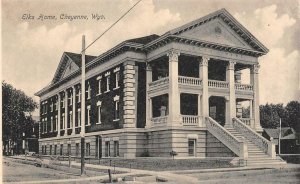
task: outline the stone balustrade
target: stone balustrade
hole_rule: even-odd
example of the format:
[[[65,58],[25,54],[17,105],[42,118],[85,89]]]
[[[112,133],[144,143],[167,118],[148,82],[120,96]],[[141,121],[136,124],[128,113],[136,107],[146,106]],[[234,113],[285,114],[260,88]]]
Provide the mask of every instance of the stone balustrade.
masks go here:
[[[245,125],[250,126],[251,126],[251,122],[255,119],[247,118],[240,118],[240,119]]]
[[[269,141],[253,130],[248,126],[245,125],[241,120],[237,118],[233,118],[232,124],[235,129],[240,133],[256,145],[266,153],[272,157],[273,158],[275,158],[276,157],[275,146],[271,141]]]
[[[211,88],[215,88],[228,89],[229,87],[229,83],[224,81],[212,80],[208,80],[208,86]]]
[[[149,83],[149,86],[150,88],[156,86],[167,84],[169,83],[169,77],[163,77],[165,78],[160,78],[160,79]]]
[[[178,80],[179,84],[184,84],[197,86],[201,86],[202,82],[203,81],[199,78],[189,77],[183,76],[179,76]]]
[[[168,120],[168,116],[162,116],[158,117],[155,117],[151,119],[153,126],[159,126],[166,125]]]
[[[244,84],[236,83],[235,85],[235,89],[241,91],[253,91],[253,85],[248,84]]]
[[[202,122],[201,120],[202,116],[192,115],[181,115],[181,121],[183,126],[189,126],[198,127],[202,127]]]
[[[228,131],[213,119],[209,117],[206,117],[205,120],[206,126],[209,132],[219,140],[236,154],[241,158],[246,159],[248,158],[248,153],[247,144],[244,142],[246,141],[241,141],[236,138]]]

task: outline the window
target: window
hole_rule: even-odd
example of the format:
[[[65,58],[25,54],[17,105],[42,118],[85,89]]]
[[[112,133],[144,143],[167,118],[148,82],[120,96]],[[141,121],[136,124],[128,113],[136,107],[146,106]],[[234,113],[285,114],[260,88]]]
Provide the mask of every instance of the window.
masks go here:
[[[189,139],[188,142],[188,155],[191,156],[195,156],[196,141],[195,139]]]
[[[63,112],[62,117],[62,129],[65,129],[65,114]]]
[[[59,104],[58,99],[56,99],[55,106],[54,110],[55,109],[56,112],[58,109],[58,104],[59,106],[58,102]]]
[[[44,154],[44,146],[42,146],[42,154]]]
[[[44,149],[45,155],[47,155],[47,148],[46,144]]]
[[[71,144],[68,144],[68,155],[71,155]]]
[[[69,105],[71,105],[73,104],[73,94],[71,92],[69,99],[68,97]]]
[[[55,119],[55,126],[54,130],[57,131],[58,125],[58,116],[56,114]]]
[[[88,126],[92,123],[90,121],[91,119],[91,106],[87,106],[87,124]]]
[[[119,119],[119,96],[115,96],[114,99],[114,107],[115,111],[114,116],[114,121],[120,120]]]
[[[98,82],[98,94],[99,96],[102,92],[101,88],[101,84],[102,76],[100,76],[97,78]]]
[[[65,104],[64,99],[66,97],[62,97],[61,101],[61,105],[63,109]]]
[[[119,86],[120,74],[118,70],[115,74],[115,81],[116,79],[115,84],[116,84],[115,89],[119,88]]]
[[[114,157],[118,157],[119,155],[119,141],[114,141]]]
[[[78,93],[78,97],[77,100],[78,98],[78,103],[81,102],[81,90],[79,88]]]
[[[101,101],[98,101],[97,104],[98,111],[97,112],[97,117],[98,121],[97,124],[101,124]]]
[[[86,156],[90,156],[90,143],[86,143]]]
[[[108,73],[105,73],[106,81],[106,91],[105,92],[111,91],[110,90],[110,72],[106,72]]]
[[[63,144],[61,144],[60,147],[60,155],[63,155]]]
[[[48,125],[47,118],[45,118],[45,134],[48,130],[46,129],[48,129]]]
[[[52,113],[53,111],[54,102],[52,102],[51,100],[50,109]]]
[[[52,145],[50,145],[50,150],[49,154],[52,155]]]
[[[81,125],[81,111],[82,110],[78,109],[78,113],[77,117],[78,117],[77,123],[77,127],[80,127]]]
[[[54,145],[54,155],[57,155],[57,145]]]
[[[68,128],[71,128],[72,127],[73,119],[73,115],[71,110],[69,113],[69,121]]]
[[[111,142],[107,141],[105,143],[105,157],[110,157],[110,143]]]
[[[75,152],[76,150],[75,155],[78,156],[79,156],[79,151],[80,147],[79,149],[79,143],[76,143],[76,148]]]
[[[86,90],[87,94],[87,99],[90,99],[91,97],[91,87],[89,83],[88,82],[87,92]]]
[[[51,132],[53,132],[53,123],[54,125],[53,117],[51,117],[51,123],[50,121],[51,127],[50,133]]]

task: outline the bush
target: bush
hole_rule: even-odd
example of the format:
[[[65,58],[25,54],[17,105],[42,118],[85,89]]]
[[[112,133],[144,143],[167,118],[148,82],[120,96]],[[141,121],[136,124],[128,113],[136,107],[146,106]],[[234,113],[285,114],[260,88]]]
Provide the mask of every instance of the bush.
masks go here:
[[[178,155],[176,151],[172,150],[170,153],[170,154],[173,158],[173,160],[175,156]]]

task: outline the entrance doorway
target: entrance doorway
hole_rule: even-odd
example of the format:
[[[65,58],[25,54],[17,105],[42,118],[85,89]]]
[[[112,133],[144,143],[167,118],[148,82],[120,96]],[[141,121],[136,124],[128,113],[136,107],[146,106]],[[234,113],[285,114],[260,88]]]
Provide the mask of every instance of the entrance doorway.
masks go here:
[[[219,123],[222,126],[226,125],[225,124],[226,102],[224,97],[212,96],[209,99],[209,116]]]

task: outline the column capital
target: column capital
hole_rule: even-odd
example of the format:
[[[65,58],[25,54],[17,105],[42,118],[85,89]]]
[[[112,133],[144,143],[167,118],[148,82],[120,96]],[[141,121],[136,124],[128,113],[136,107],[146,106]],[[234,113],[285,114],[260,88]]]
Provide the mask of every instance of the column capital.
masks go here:
[[[259,73],[260,65],[258,64],[254,65],[251,67],[251,73],[258,74]]]
[[[234,70],[234,69],[236,62],[231,60],[229,62],[228,60],[227,70]]]
[[[200,66],[208,66],[208,61],[209,63],[210,58],[206,56],[202,56],[200,60]]]
[[[180,52],[177,50],[173,50],[175,49],[171,50],[167,53],[167,55],[169,58],[169,62],[176,61],[174,62],[178,62],[178,57],[180,56]]]
[[[152,66],[149,64],[147,64],[146,67],[146,71],[152,71]]]

